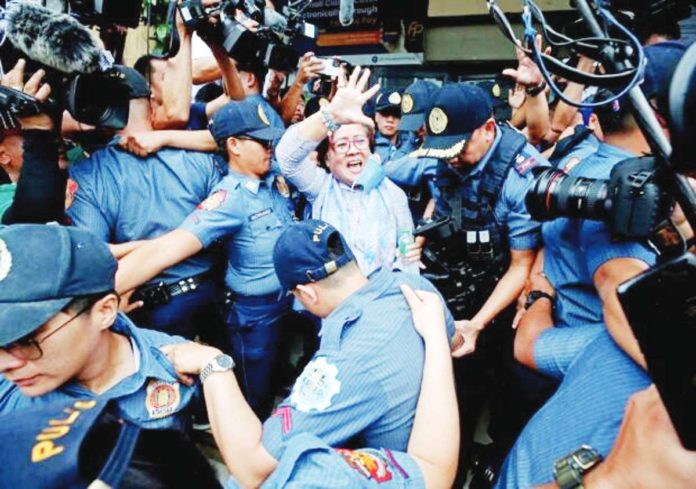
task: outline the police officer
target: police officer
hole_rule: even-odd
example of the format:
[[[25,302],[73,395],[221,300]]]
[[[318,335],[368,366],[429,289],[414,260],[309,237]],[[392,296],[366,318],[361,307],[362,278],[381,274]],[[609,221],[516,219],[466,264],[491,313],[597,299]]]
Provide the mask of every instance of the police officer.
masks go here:
[[[417,158],[409,153],[397,155],[391,159],[384,162],[385,174],[406,192],[414,223],[420,222],[423,217],[431,197],[435,196],[437,192],[434,181],[438,160],[433,158]],[[410,134],[413,148],[420,146],[425,135],[425,118],[431,107],[438,89],[437,85],[431,82],[422,80],[416,80],[406,88],[401,99],[401,112],[402,116],[399,125],[400,134]]]
[[[91,157],[70,166],[66,206],[68,219],[74,227],[91,232],[106,242],[120,244],[159,236],[175,228],[213,189],[222,177],[225,168],[210,154],[173,149],[163,149],[145,158],[140,158],[121,150],[114,142],[105,148],[94,152]],[[215,334],[217,322],[211,313],[215,308],[216,289],[212,272],[213,254],[205,251],[158,275],[133,294],[130,301],[145,303],[141,309],[131,312],[131,316],[140,326],[192,338],[199,334]],[[129,122],[123,133],[153,131],[150,116],[149,90],[143,77],[131,68],[123,68],[131,89]]]
[[[228,290],[225,313],[232,355],[238,365],[238,375],[251,406],[263,417],[269,413],[271,399],[270,380],[278,350],[281,325],[290,308],[291,300],[279,282],[273,267],[272,250],[279,235],[294,219],[294,209],[287,182],[271,168],[272,141],[281,135],[282,131],[272,125],[263,105],[250,98],[240,102],[230,102],[216,113],[210,125],[210,131],[227,158],[229,173],[184,221],[178,229],[146,243],[121,259],[117,280],[118,290],[127,290],[211,245],[218,240],[223,240],[227,258],[225,284]]]
[[[533,180],[532,167],[548,164],[519,132],[495,122],[489,97],[478,87],[464,83],[444,85],[440,90],[426,119],[427,135],[423,147],[413,155],[439,159],[436,181],[439,193],[436,200],[436,232],[429,235],[430,276],[446,299],[465,343],[454,354],[460,356],[474,352],[480,331],[493,323],[498,325],[485,335],[484,348],[456,365],[462,427],[462,461],[468,457],[475,419],[486,397],[493,401],[493,421],[505,421],[511,413],[500,414],[497,410],[520,410],[521,406],[506,399],[508,392],[501,387],[509,376],[512,353],[511,304],[522,290],[540,244],[540,224],[531,219],[523,201]],[[496,441],[514,439],[513,430],[506,427],[492,435]],[[491,375],[499,389],[491,390],[483,379]],[[460,465],[459,477],[464,478],[465,467]],[[492,423],[491,430],[499,428],[499,423]]]
[[[155,331],[139,329],[125,316],[118,312],[118,297],[114,292],[114,279],[117,263],[104,243],[90,233],[66,227],[38,225],[14,225],[0,229],[0,399],[0,414],[51,403],[103,396],[115,399],[120,414],[142,427],[151,428],[183,427],[185,419],[182,415],[197,389],[181,384],[159,347],[184,340]]]
[[[344,445],[352,439],[364,446],[406,451],[414,424],[414,416],[419,394],[425,355],[423,341],[413,326],[413,320],[401,289],[404,284],[416,289],[435,292],[431,284],[419,276],[382,269],[367,278],[361,271],[343,236],[327,222],[308,220],[289,226],[278,239],[272,256],[279,281],[311,312],[323,318],[321,346],[294,385],[291,393],[261,427],[258,421],[246,415],[228,375],[212,375],[205,386],[220,395],[207,398],[221,400],[210,404],[212,417],[225,423],[216,432],[216,438],[224,440],[229,449],[226,458],[230,471],[242,486],[258,486],[276,466],[281,457],[289,455],[291,468],[308,470],[296,458],[313,445],[317,450]],[[175,346],[166,351],[181,373],[196,374],[218,353],[207,347],[184,345],[180,348]],[[439,331],[440,358],[448,368],[448,340],[454,331],[451,316],[444,310],[440,297],[431,297],[433,307],[441,310],[426,316]],[[309,438],[309,445],[295,442],[296,438],[308,433],[319,437],[325,444]],[[452,397],[439,400],[437,394],[430,391],[437,405],[453,406]],[[387,474],[367,466],[368,471],[378,481]],[[442,413],[451,422],[457,410],[448,410]],[[435,375],[446,382],[452,377]],[[276,474],[279,480],[289,475],[285,473]],[[344,470],[336,466],[339,478]],[[359,454],[355,453],[355,463],[359,463]],[[245,420],[250,424],[238,427]]]
[[[387,162],[405,155],[416,149],[413,139],[409,133],[399,131],[399,124],[401,117],[401,95],[398,91],[382,90],[378,94],[375,100],[375,113],[374,117],[376,125],[375,146],[374,153],[378,154],[383,165]]]

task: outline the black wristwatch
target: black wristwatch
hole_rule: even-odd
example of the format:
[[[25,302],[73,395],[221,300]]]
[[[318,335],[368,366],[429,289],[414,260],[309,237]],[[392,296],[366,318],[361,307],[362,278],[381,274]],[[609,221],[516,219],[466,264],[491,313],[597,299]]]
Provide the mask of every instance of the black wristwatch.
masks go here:
[[[533,303],[542,298],[548,299],[553,306],[554,302],[554,297],[547,293],[539,290],[532,290],[527,296],[524,306],[525,310],[529,309]]]
[[[555,462],[553,471],[555,480],[560,489],[583,489],[583,476],[597,465],[603,458],[595,449],[588,445],[583,445],[569,455],[560,459]]]
[[[545,81],[542,81],[542,83],[536,86],[532,87],[527,87],[525,91],[526,91],[526,94],[530,97],[535,97],[539,95],[540,93],[546,89],[547,85]]]

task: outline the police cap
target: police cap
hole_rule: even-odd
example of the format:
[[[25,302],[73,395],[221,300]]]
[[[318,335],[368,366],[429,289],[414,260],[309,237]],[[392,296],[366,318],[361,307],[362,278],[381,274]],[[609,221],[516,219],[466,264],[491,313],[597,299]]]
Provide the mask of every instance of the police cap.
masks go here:
[[[421,80],[416,80],[404,90],[401,102],[401,118],[399,126],[399,130],[404,131],[417,131],[424,124],[426,116],[433,104],[435,95],[438,90],[438,86],[433,82]]]
[[[306,220],[292,225],[283,231],[278,239],[274,248],[273,259],[276,273],[282,286],[291,291],[298,285],[322,280],[350,262],[355,258],[340,232],[329,224],[319,220]],[[340,251],[337,257],[336,249]]]
[[[114,290],[114,279],[117,263],[105,243],[89,232],[56,225],[41,225],[20,224],[0,228],[0,346],[7,345],[31,333],[64,308],[75,297],[108,292]]]
[[[230,137],[246,135],[261,140],[271,141],[281,137],[284,131],[279,128],[272,126],[263,103],[247,98],[241,101],[233,101],[229,102],[216,112],[208,127],[218,145]]]
[[[427,136],[422,147],[414,153],[419,157],[430,157],[444,159],[452,158],[459,154],[473,132],[484,124],[492,115],[493,110],[489,98],[482,89],[477,86],[467,83],[457,83],[443,86],[436,95],[432,108],[428,114],[426,122]]]

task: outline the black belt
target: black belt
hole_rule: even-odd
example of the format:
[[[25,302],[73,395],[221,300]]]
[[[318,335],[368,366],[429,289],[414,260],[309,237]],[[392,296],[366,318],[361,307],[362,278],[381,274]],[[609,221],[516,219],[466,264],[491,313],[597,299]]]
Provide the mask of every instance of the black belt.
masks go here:
[[[162,282],[141,287],[136,290],[130,298],[130,302],[142,301],[147,305],[159,305],[168,303],[172,297],[195,291],[199,286],[208,281],[211,277],[211,272],[205,272],[200,274],[177,281],[170,284],[166,284]]]

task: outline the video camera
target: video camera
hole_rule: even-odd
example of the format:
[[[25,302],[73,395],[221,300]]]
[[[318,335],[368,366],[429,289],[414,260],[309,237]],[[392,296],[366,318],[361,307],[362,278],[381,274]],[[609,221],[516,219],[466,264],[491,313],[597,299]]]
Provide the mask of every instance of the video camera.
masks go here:
[[[298,36],[314,40],[319,36],[315,26],[302,20],[302,11],[310,4],[308,0],[289,2],[284,11],[286,16],[274,12],[274,22],[268,22],[264,9],[265,2],[257,0],[223,0],[217,7],[203,8],[201,0],[186,0],[178,6],[186,27],[196,30],[203,37],[207,37],[219,43],[229,55],[243,65],[253,65],[259,63],[266,67],[280,71],[292,71],[296,69],[300,55],[291,45]],[[254,33],[235,20],[235,14],[239,9],[245,16],[261,24]]]
[[[617,236],[643,238],[651,234],[657,223],[669,219],[673,201],[678,202],[691,228],[696,230],[696,196],[685,175],[696,173],[696,115],[696,44],[687,50],[673,74],[668,97],[668,120],[672,144],[666,138],[649,103],[639,87],[645,62],[641,44],[635,35],[616,20],[615,9],[630,8],[637,18],[652,18],[656,15],[680,16],[686,12],[673,1],[629,1],[577,0],[573,2],[592,37],[573,39],[554,30],[546,23],[539,7],[531,0],[524,0],[523,17],[526,44],[519,45],[538,64],[545,80],[562,100],[577,107],[597,107],[620,99],[629,101],[635,118],[653,151],[654,157],[629,159],[614,166],[609,180],[595,180],[570,176],[556,170],[546,170],[538,176],[527,198],[528,210],[538,219],[551,219],[562,216],[605,220]],[[661,264],[621,285],[617,291],[625,313],[646,359],[649,373],[656,385],[682,443],[686,449],[696,450],[696,354],[696,256],[686,251],[688,243],[683,242],[682,254],[675,259],[663,254]],[[549,44],[556,47],[564,47],[602,63],[606,72],[598,74],[583,73],[538,50],[534,44],[535,21]],[[564,98],[551,77],[551,73],[582,84],[610,89],[618,94],[606,100],[584,105]],[[515,42],[515,33],[494,0],[488,0],[489,10],[507,38]]]
[[[10,2],[5,12],[5,28],[0,41],[0,61],[4,72],[10,70],[20,57],[26,59],[25,80],[38,70],[43,69],[46,73],[44,80],[51,86],[51,96],[44,109],[57,115],[63,109],[67,109],[76,120],[89,125],[118,129],[125,127],[128,119],[129,92],[130,88],[123,74],[112,66],[107,54],[100,48],[89,29],[68,14],[58,13],[29,2]],[[27,103],[26,97],[22,98],[5,90],[5,95],[0,102],[0,111],[10,120],[23,112]]]

